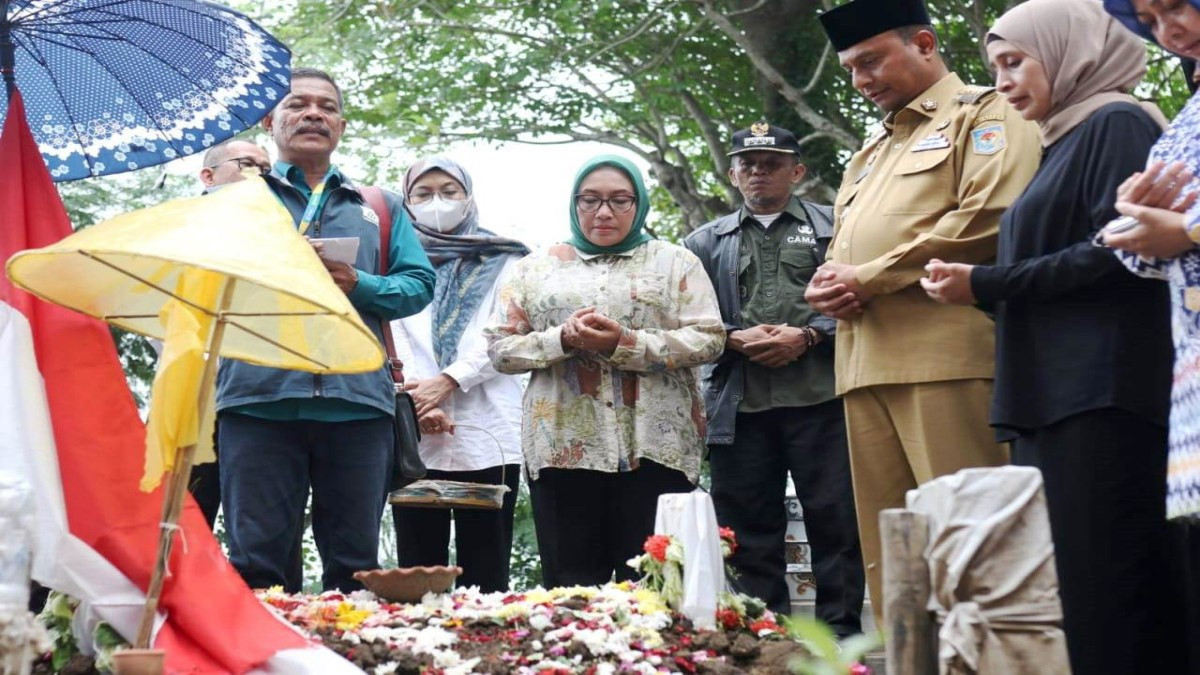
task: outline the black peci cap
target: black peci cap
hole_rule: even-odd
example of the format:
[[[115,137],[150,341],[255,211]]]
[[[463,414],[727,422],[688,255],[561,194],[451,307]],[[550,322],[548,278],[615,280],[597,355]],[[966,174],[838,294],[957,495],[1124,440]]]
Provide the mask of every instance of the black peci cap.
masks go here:
[[[819,20],[836,51],[843,51],[872,37],[894,29],[915,25],[930,25],[931,21],[923,0],[853,0],[820,14]]]
[[[767,151],[800,155],[800,149],[799,144],[794,134],[789,130],[762,122],[756,122],[746,129],[734,133],[732,137],[732,150],[726,155],[731,156],[745,152],[758,151]]]

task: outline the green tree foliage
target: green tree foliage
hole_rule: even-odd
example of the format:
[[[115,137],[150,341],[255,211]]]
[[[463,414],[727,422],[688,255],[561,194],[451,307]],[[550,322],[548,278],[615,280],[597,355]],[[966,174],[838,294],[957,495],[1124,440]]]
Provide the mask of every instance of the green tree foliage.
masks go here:
[[[361,148],[371,150],[377,179],[394,181],[402,167],[394,166],[397,145],[424,149],[462,139],[548,143],[597,140],[634,152],[648,163],[657,182],[656,205],[663,233],[677,236],[732,208],[737,198],[725,179],[729,163],[723,154],[730,133],[762,117],[791,128],[800,135],[810,173],[798,192],[816,200],[829,200],[840,181],[843,163],[877,122],[878,112],[852,90],[816,19],[829,0],[464,0],[298,0],[287,9],[259,0],[243,0],[242,5],[292,44],[299,64],[324,66],[337,74],[347,90],[352,118],[367,128],[356,135]],[[990,82],[981,47],[987,26],[1015,0],[929,0],[947,59],[967,82]],[[1172,60],[1159,58],[1142,94],[1174,111],[1186,99]]]

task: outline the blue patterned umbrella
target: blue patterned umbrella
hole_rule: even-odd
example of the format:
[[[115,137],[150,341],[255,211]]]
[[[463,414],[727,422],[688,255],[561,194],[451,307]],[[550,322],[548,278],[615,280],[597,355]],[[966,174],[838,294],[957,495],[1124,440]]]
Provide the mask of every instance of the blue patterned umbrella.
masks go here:
[[[22,91],[30,127],[56,182],[135,170],[202,151],[257,123],[290,88],[290,50],[258,25],[237,11],[203,0],[0,0],[0,67],[8,84]],[[0,120],[7,112],[6,97],[0,96]]]

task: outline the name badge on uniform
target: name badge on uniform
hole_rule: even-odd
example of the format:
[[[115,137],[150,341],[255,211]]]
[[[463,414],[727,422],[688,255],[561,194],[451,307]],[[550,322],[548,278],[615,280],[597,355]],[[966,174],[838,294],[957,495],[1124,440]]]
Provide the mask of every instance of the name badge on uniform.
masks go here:
[[[926,137],[913,146],[911,152],[919,152],[940,149],[949,148],[951,145],[950,139],[944,134],[939,132]]]
[[[815,230],[811,225],[805,224],[799,224],[794,235],[786,237],[786,243],[791,244],[795,244],[815,246],[816,242]]]
[[[362,215],[364,220],[376,226],[380,226],[380,221],[377,213],[368,205],[362,205]]]
[[[971,131],[972,147],[975,153],[981,155],[993,155],[1006,147],[1006,143],[1003,126],[999,124],[987,124]]]

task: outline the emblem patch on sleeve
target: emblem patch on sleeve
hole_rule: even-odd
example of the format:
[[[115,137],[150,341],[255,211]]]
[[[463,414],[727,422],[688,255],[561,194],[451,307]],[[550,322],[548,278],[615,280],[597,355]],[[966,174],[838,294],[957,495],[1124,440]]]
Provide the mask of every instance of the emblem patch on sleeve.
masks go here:
[[[380,226],[380,221],[378,216],[374,210],[368,205],[362,205],[362,215],[364,220],[376,226]]]
[[[980,155],[993,155],[1006,147],[1003,125],[997,124],[987,124],[971,131],[973,151]]]

